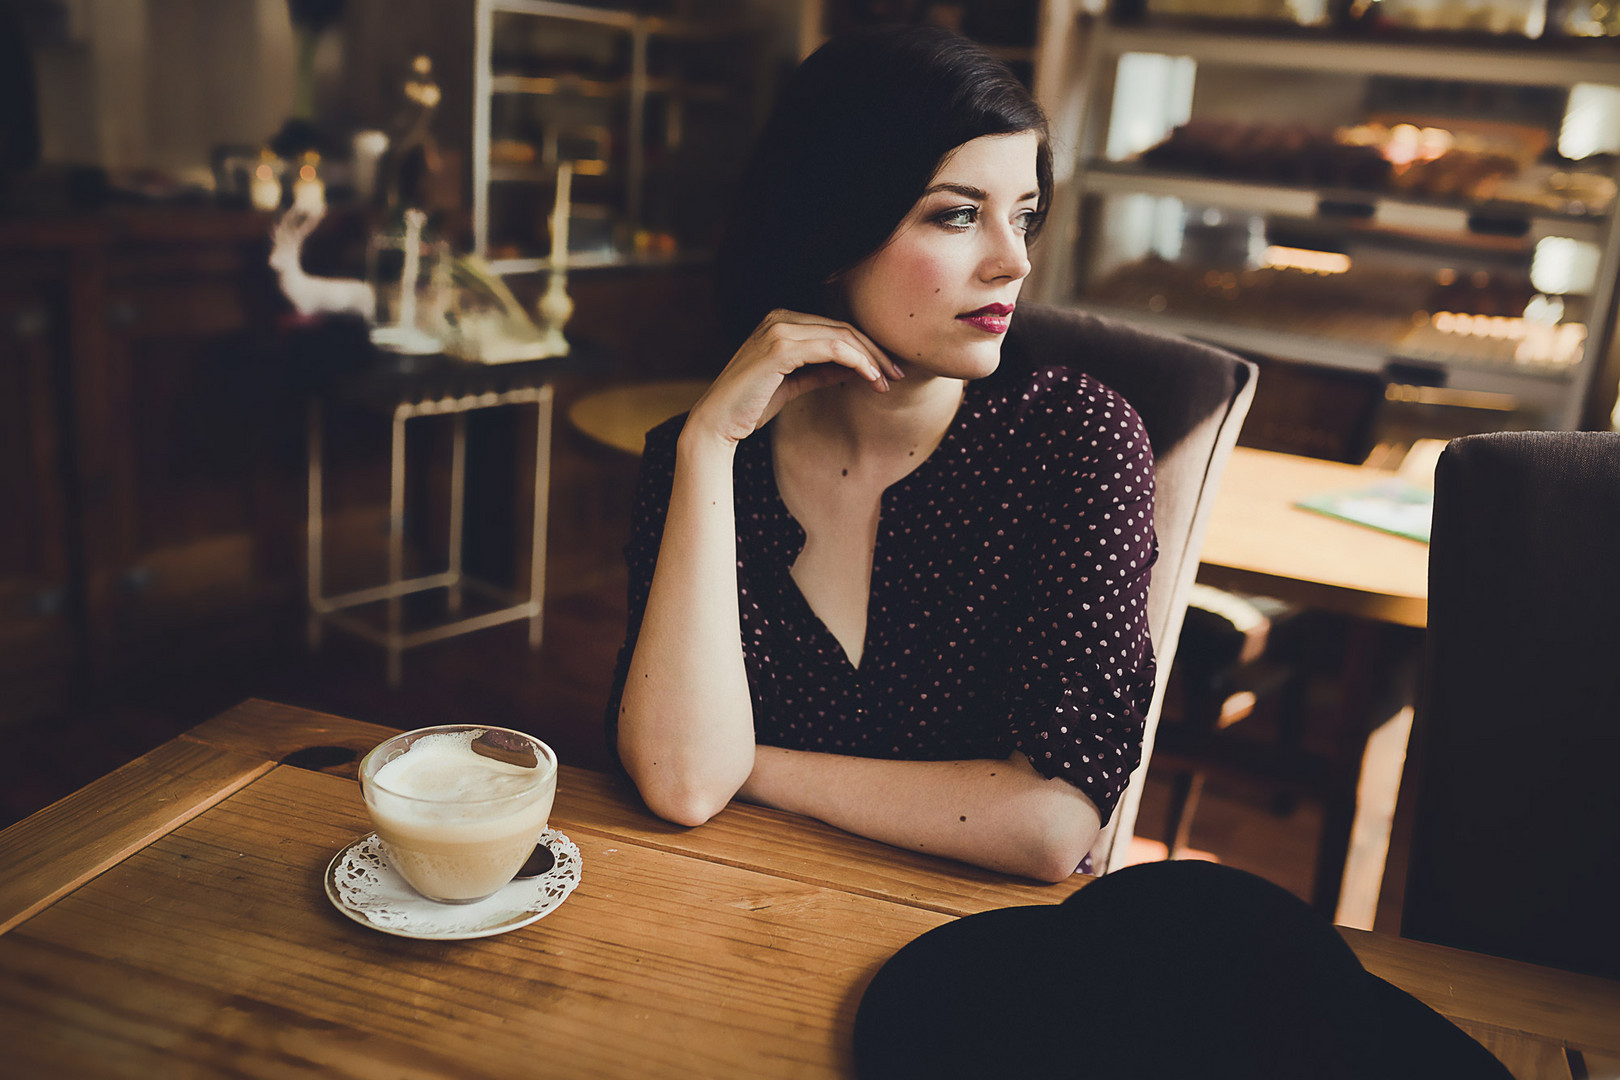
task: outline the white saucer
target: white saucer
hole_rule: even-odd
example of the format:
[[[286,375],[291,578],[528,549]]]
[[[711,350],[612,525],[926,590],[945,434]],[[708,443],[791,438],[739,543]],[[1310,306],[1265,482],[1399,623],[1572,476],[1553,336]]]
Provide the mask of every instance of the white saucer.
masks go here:
[[[548,829],[540,839],[556,857],[552,869],[534,877],[516,879],[489,898],[470,904],[443,904],[421,897],[390,865],[375,831],[351,842],[332,859],[325,873],[325,890],[336,909],[360,924],[396,936],[434,940],[462,940],[493,936],[534,923],[560,906],[581,880],[582,858],[576,845],[564,834]]]

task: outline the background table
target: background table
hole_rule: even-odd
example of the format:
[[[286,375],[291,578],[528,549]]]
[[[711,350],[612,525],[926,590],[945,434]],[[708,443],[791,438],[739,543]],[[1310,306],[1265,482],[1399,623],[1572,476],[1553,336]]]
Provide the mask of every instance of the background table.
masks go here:
[[[594,441],[637,457],[643,452],[646,432],[664,421],[689,410],[710,383],[706,380],[676,379],[614,386],[594,392],[576,400],[569,409],[568,417],[573,426]]]
[[[1090,879],[1043,887],[865,841],[793,815],[738,804],[695,831],[653,819],[623,782],[565,766],[552,819],[583,851],[583,883],[560,909],[531,927],[468,943],[403,940],[358,926],[330,907],[321,881],[331,855],[369,827],[353,774],[356,756],[390,733],[389,729],[262,702],[247,702],[0,834],[0,1032],[9,1076],[299,1075],[346,1076],[814,1077],[848,1075],[853,1011],[870,976],[901,944],[955,916],[1005,905],[1060,901]],[[1571,1077],[1565,1047],[1586,1055],[1586,1064],[1620,1063],[1620,985],[1370,934],[1347,933],[1369,968],[1414,992],[1490,1045],[1525,1077]]]
[[[551,381],[559,371],[578,364],[575,357],[491,365],[461,361],[448,356],[394,357],[378,351],[374,362],[309,398],[307,425],[306,581],[309,646],[319,647],[327,623],[385,648],[388,685],[398,689],[402,679],[402,655],[410,648],[526,618],[531,650],[540,648],[544,611],[553,392]],[[363,405],[391,417],[390,502],[386,583],[330,596],[324,591],[324,527],[325,415],[328,399]],[[463,562],[468,413],[512,405],[535,406],[529,572],[527,594],[517,594],[466,575]],[[407,421],[449,415],[453,423],[447,521],[448,565],[444,571],[405,579]],[[404,625],[403,599],[411,594],[445,588],[450,619],[407,632]],[[498,606],[466,617],[461,613],[464,588],[493,599]],[[387,605],[381,625],[357,615],[354,609],[381,602]]]
[[[1426,625],[1428,545],[1295,507],[1296,499],[1326,492],[1356,490],[1393,474],[1360,466],[1238,447],[1225,468],[1200,559],[1199,580],[1222,588],[1267,594],[1305,606],[1419,629]]]

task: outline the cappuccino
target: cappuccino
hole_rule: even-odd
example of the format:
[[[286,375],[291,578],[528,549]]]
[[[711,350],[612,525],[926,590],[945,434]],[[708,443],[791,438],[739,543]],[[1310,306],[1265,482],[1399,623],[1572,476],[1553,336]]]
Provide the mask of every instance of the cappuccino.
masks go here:
[[[545,829],[554,798],[557,769],[555,756],[547,745],[519,732],[483,727],[428,728],[392,738],[373,750],[361,764],[361,780],[368,809],[394,869],[417,891],[432,900],[464,904],[489,896],[512,880]]]

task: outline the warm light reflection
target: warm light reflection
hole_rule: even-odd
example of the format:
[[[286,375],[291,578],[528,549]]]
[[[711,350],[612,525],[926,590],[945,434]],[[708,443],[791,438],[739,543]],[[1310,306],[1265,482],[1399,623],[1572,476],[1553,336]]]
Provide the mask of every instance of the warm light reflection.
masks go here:
[[[1300,270],[1310,273],[1329,275],[1345,273],[1351,268],[1352,262],[1347,254],[1273,245],[1267,247],[1264,253],[1264,265],[1275,268]]]
[[[1493,340],[1518,343],[1512,356],[1518,363],[1566,366],[1579,362],[1587,333],[1587,327],[1581,323],[1550,324],[1539,319],[1520,317],[1489,316],[1450,312],[1439,312],[1432,317],[1431,324],[1440,333],[1479,340]]]

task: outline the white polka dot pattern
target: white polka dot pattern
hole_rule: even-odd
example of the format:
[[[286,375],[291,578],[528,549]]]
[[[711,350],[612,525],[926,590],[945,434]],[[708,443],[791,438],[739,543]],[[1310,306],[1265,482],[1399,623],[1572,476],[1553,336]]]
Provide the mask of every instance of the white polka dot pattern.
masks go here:
[[[805,538],[778,495],[767,431],[741,444],[735,464],[739,601],[743,641],[758,742],[786,747],[896,759],[947,760],[1026,754],[1039,772],[1077,784],[1108,818],[1137,763],[1155,669],[1147,622],[1147,589],[1156,546],[1152,522],[1154,475],[1149,441],[1135,412],[1114,391],[1063,365],[1016,366],[1009,355],[996,375],[969,384],[962,406],[939,446],[916,470],[886,490],[882,501],[862,662],[857,669],[799,592],[789,573]],[[608,715],[610,746],[623,683],[654,568],[673,474],[679,418],[649,433],[627,556],[630,572],[630,632],[619,659]]]

